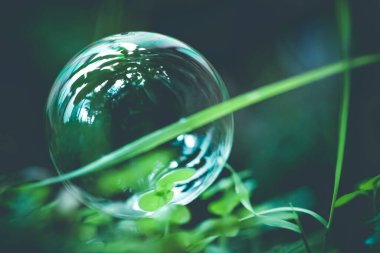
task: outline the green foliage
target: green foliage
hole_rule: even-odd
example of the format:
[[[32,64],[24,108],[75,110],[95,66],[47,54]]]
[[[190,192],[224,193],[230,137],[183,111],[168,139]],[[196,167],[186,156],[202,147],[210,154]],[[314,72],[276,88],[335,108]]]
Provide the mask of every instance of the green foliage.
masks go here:
[[[148,175],[152,173],[152,169],[159,172],[166,168],[175,155],[175,152],[169,149],[157,149],[132,159],[122,166],[116,170],[111,173],[105,173],[101,176],[97,182],[97,190],[106,196],[110,195],[124,192],[129,189],[132,189],[136,191],[146,188],[148,183],[143,180],[138,179],[144,178],[148,178]],[[119,182],[116,185],[115,182]]]
[[[235,191],[241,202],[244,207],[253,214],[255,214],[255,212],[250,202],[250,199],[249,192],[242,182],[240,178],[236,172],[235,172],[231,166],[227,164],[226,167],[231,173],[232,174],[232,178],[234,182],[235,186]]]
[[[370,179],[366,180],[359,184],[359,185],[358,189],[364,191],[376,190],[379,186],[380,188],[380,175],[378,175]]]
[[[157,189],[142,196],[139,203],[146,210],[157,210],[152,216],[133,220],[117,220],[107,215],[79,205],[68,211],[63,212],[59,209],[65,205],[65,199],[58,197],[62,194],[56,195],[51,188],[46,187],[40,188],[5,191],[0,197],[8,196],[8,201],[1,202],[0,208],[8,210],[9,216],[3,221],[7,227],[7,219],[20,224],[20,228],[12,226],[19,234],[28,233],[22,229],[27,220],[27,225],[35,228],[33,235],[41,248],[58,247],[59,242],[65,241],[65,247],[60,249],[56,252],[111,252],[115,253],[128,252],[210,252],[215,250],[228,252],[227,238],[236,237],[240,232],[253,236],[275,228],[289,230],[298,233],[302,232],[295,222],[294,211],[315,214],[311,211],[295,207],[283,207],[255,212],[249,197],[253,188],[248,180],[243,182],[242,178],[250,178],[245,171],[242,177],[228,165],[231,176],[220,180],[204,194],[203,199],[208,202],[212,195],[213,199],[208,205],[210,213],[210,218],[198,222],[192,221],[192,216],[190,211],[187,207],[179,205],[166,205],[169,201],[171,189],[174,183],[189,179],[195,172],[185,168],[177,173],[169,173],[157,180]],[[66,224],[58,231],[54,228],[55,224]],[[17,244],[16,240],[10,244]],[[221,244],[215,244],[218,240]]]
[[[195,173],[195,170],[191,168],[180,168],[173,171],[172,171],[168,173],[158,180],[157,185],[162,188],[171,188],[173,187],[175,183],[187,180],[191,178]]]
[[[220,218],[214,219],[209,219],[203,222],[197,227],[196,232],[207,238],[208,237],[218,236],[233,237],[237,235],[239,231],[240,226],[238,218],[233,216],[225,216]]]
[[[168,173],[161,177],[158,181],[155,190],[148,192],[139,197],[139,204],[140,208],[146,211],[155,211],[168,204],[173,198],[174,194],[172,190],[177,182],[185,181],[191,178],[195,174],[195,170],[190,168],[181,168],[174,171]]]
[[[360,191],[354,191],[356,192],[349,193],[342,196],[337,199],[335,203],[335,207],[339,207],[344,205],[346,204],[355,198],[360,195],[366,194]]]
[[[161,216],[161,220],[162,219],[169,221],[170,223],[180,225],[185,224],[189,222],[191,218],[191,214],[187,207],[180,205],[174,205],[167,208],[169,209]]]
[[[223,197],[218,200],[215,201],[208,205],[208,210],[212,213],[216,215],[223,216],[229,215],[240,202],[240,198],[234,193],[230,191],[229,191],[225,193],[224,193]]]
[[[251,214],[241,219],[243,221],[249,219],[253,219],[258,224],[262,224],[266,225],[290,230],[295,232],[300,233],[301,231],[298,226],[288,221],[289,217],[290,216],[286,216],[286,218],[281,217],[282,212],[297,212],[306,213],[310,215],[320,222],[323,226],[327,227],[327,224],[324,218],[312,211],[306,209],[291,207],[274,208],[259,212],[255,212],[250,201],[249,192],[242,182],[240,178],[230,165],[227,164],[226,167],[231,172],[233,181],[234,181],[236,194],[239,198],[241,203],[244,207]],[[276,214],[273,216],[265,216],[268,214]],[[296,216],[291,216],[292,219],[295,220]]]
[[[337,199],[335,206],[338,207],[342,206],[348,203],[357,197],[361,195],[366,196],[371,196],[376,199],[376,194],[377,190],[380,186],[380,175],[375,176],[375,177],[365,180],[358,185],[356,190],[350,193],[344,195]]]
[[[229,178],[222,178],[216,182],[211,185],[201,196],[202,199],[208,199],[210,198],[219,192],[231,189],[234,186],[234,182]],[[249,178],[251,174],[249,171],[242,171],[238,174],[241,180]],[[245,181],[248,184],[252,186],[248,189],[251,191],[256,187],[256,182],[251,179]]]
[[[140,197],[139,198],[139,204],[140,208],[144,210],[149,212],[158,210],[159,209],[169,203],[172,199],[174,194],[171,190],[155,190],[144,194]]]
[[[332,221],[335,207],[346,204],[359,195],[372,193],[376,197],[376,191],[380,184],[380,175],[360,184],[357,190],[337,199],[343,166],[349,106],[350,78],[350,69],[380,61],[380,55],[372,55],[349,59],[351,25],[349,7],[347,0],[337,0],[338,20],[343,60],[290,78],[267,85],[196,113],[187,118],[149,134],[83,167],[59,177],[51,178],[16,189],[9,190],[8,186],[0,185],[1,208],[6,214],[0,226],[22,237],[26,237],[23,233],[30,235],[30,231],[24,231],[27,225],[33,228],[36,240],[45,244],[38,246],[41,251],[70,252],[197,252],[228,252],[227,239],[242,234],[251,238],[276,228],[291,231],[301,235],[306,249],[311,253],[298,214],[305,213],[323,225],[323,229],[328,229]],[[187,207],[168,205],[174,196],[172,190],[176,183],[190,179],[195,173],[194,169],[185,168],[168,173],[157,180],[152,191],[142,194],[139,198],[139,205],[143,210],[155,212],[152,216],[133,220],[116,220],[104,214],[97,213],[82,206],[73,208],[68,214],[59,209],[61,199],[51,199],[52,191],[47,185],[63,181],[112,167],[131,158],[138,162],[116,172],[105,175],[98,183],[99,188],[111,194],[130,188],[137,189],[136,180],[141,174],[130,175],[125,171],[137,171],[132,167],[140,167],[144,174],[148,174],[156,162],[161,160],[160,165],[162,170],[172,154],[141,155],[181,134],[192,131],[228,114],[284,93],[304,86],[338,73],[343,73],[343,91],[340,120],[337,159],[335,170],[334,190],[328,222],[321,216],[310,210],[293,206],[272,208],[258,211],[251,202],[251,192],[254,187],[247,187],[248,183],[230,165],[226,166],[232,175],[219,181],[203,194],[202,199],[207,202],[210,218],[202,221],[192,221],[192,215]],[[375,234],[367,239],[367,245],[378,245],[380,236],[377,230]],[[62,249],[56,242],[57,238],[69,242]],[[57,234],[56,224],[66,224]],[[116,186],[111,184],[118,178],[120,183]],[[378,228],[378,218],[375,218],[375,227]],[[11,245],[19,243],[10,241]]]

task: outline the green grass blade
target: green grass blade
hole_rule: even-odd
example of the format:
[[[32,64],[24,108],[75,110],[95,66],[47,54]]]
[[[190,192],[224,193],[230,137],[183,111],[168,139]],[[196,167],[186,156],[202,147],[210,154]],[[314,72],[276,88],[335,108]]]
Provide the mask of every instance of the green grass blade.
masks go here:
[[[294,232],[300,234],[301,232],[300,228],[295,224],[286,220],[280,219],[275,217],[265,216],[256,216],[255,219],[258,220],[258,224],[260,224],[260,223],[264,225],[273,227],[278,228],[286,229]]]
[[[342,206],[353,200],[355,198],[361,195],[367,195],[366,192],[359,191],[355,191],[344,195],[338,198],[335,203],[335,208]]]
[[[359,184],[359,190],[364,191],[376,190],[379,186],[380,188],[380,175],[378,175],[370,179],[364,181]]]
[[[274,213],[289,212],[294,212],[307,214],[314,218],[318,221],[326,228],[328,223],[327,222],[322,216],[313,211],[306,209],[298,207],[277,207],[279,208],[274,208],[266,210],[259,212],[256,213],[256,215],[250,215],[245,217],[241,219],[241,221],[254,217],[257,215],[266,215]]]
[[[334,182],[334,188],[330,211],[328,224],[328,228],[330,227],[333,219],[336,202],[339,188],[343,165],[347,131],[347,125],[349,110],[350,86],[350,76],[349,69],[345,69],[343,72],[343,89],[341,109],[338,142],[337,160],[336,162]],[[337,5],[338,19],[338,24],[340,33],[341,41],[341,47],[343,58],[344,60],[348,60],[349,56],[351,23],[350,16],[349,6],[346,0],[336,0]]]
[[[347,0],[336,0],[337,18],[337,22],[340,36],[341,50],[343,58],[344,59],[350,58],[349,57],[351,42],[351,21],[350,8],[348,3]]]
[[[198,128],[238,110],[290,91],[304,86],[325,78],[342,72],[347,69],[356,68],[380,61],[380,55],[374,55],[362,56],[346,62],[346,60],[331,64],[279,81],[261,87],[230,99],[224,102],[205,109],[188,117],[170,125],[153,132],[114,151],[74,171],[55,177],[22,186],[28,188],[43,186],[63,181],[77,177],[112,166],[150,150],[162,144],[171,140],[181,134],[186,133]]]

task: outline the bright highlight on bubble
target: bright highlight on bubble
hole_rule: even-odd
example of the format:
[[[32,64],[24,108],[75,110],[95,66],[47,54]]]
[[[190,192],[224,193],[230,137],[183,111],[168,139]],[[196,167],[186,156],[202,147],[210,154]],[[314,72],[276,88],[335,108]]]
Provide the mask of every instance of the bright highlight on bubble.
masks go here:
[[[53,85],[47,104],[47,122],[49,145],[52,159],[59,173],[63,174],[81,167],[143,136],[208,107],[226,100],[228,95],[225,85],[215,70],[202,55],[184,43],[173,38],[159,34],[144,32],[132,32],[107,37],[92,44],[75,56],[64,68]],[[227,116],[192,132],[181,135],[149,152],[100,171],[93,172],[66,182],[70,190],[85,203],[117,217],[136,217],[148,215],[169,204],[186,204],[193,200],[215,180],[222,168],[231,148],[233,127],[232,116]]]

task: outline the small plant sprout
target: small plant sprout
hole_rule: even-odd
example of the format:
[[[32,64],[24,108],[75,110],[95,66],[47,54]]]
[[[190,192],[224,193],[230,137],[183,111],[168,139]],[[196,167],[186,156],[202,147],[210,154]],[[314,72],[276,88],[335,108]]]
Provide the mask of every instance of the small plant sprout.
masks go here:
[[[195,174],[195,170],[190,168],[181,168],[170,172],[158,180],[156,187],[156,189],[147,193],[142,194],[142,195],[139,199],[139,205],[142,210],[149,212],[155,211],[169,203],[172,199],[174,195],[172,190],[175,186],[176,183],[182,182],[187,180],[191,178]]]

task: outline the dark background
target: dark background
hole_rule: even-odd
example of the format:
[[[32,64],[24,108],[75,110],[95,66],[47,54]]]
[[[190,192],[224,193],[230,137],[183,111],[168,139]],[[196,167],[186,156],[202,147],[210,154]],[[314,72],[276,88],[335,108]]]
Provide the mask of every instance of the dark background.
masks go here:
[[[334,1],[326,0],[288,0],[284,1],[264,0],[239,1],[221,0],[164,1],[152,0],[124,1],[69,0],[65,1],[20,1],[2,2],[0,6],[1,40],[0,85],[0,175],[2,179],[11,180],[18,177],[26,167],[39,166],[48,168],[52,176],[55,172],[50,161],[44,129],[44,111],[49,90],[60,71],[73,55],[90,43],[105,36],[125,31],[151,31],[161,33],[180,39],[200,51],[214,66],[222,76],[232,96],[316,67],[337,61],[340,57],[339,38],[336,26],[336,13]],[[230,161],[237,170],[250,169],[258,185],[253,201],[257,203],[304,186],[312,192],[312,208],[327,217],[332,193],[337,140],[341,87],[341,79],[338,75],[235,113],[235,138]],[[350,192],[359,181],[378,174],[380,170],[379,148],[380,144],[380,84],[379,64],[375,64],[353,71],[347,146],[342,181],[341,193]],[[352,56],[380,52],[380,0],[351,1],[352,19]],[[370,218],[370,204],[360,199],[355,203],[337,211],[334,239],[344,252],[352,252],[353,246],[362,251],[363,242],[371,231],[362,224]]]

